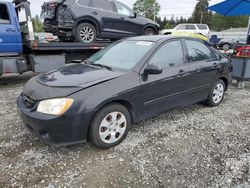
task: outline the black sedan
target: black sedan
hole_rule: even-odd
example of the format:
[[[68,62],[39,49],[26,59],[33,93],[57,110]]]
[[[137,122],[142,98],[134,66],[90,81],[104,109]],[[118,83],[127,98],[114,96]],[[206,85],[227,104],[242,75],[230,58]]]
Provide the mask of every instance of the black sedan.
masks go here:
[[[142,36],[118,41],[79,64],[72,64],[53,71],[36,76],[28,81],[17,101],[19,113],[27,127],[38,137],[49,144],[70,144],[91,141],[96,147],[107,148],[119,144],[126,136],[133,123],[143,120],[175,107],[182,107],[202,101],[210,106],[216,106],[221,103],[228,86],[232,69],[231,63],[218,52],[199,39],[184,37],[156,36]]]

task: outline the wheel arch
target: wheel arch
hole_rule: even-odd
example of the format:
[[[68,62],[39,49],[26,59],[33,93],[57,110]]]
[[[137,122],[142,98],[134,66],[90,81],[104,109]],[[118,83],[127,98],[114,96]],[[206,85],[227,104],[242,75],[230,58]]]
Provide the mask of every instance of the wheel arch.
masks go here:
[[[76,21],[73,34],[74,34],[75,37],[75,33],[78,25],[82,23],[88,23],[92,25],[96,28],[97,34],[98,35],[100,35],[100,25],[97,20],[91,17],[82,17],[80,18]]]
[[[142,33],[146,30],[145,29],[149,28],[153,29],[156,33],[157,35],[159,32],[159,31],[155,26],[151,24],[148,24],[144,26],[141,33],[144,34]]]
[[[133,123],[135,118],[135,111],[133,105],[127,101],[122,99],[116,99],[112,100],[106,101],[97,106],[92,114],[90,119],[89,124],[87,131],[87,137],[89,140],[89,132],[91,124],[91,123],[93,120],[95,116],[100,110],[106,106],[113,104],[119,104],[123,106],[127,109],[129,113],[131,118],[131,122]]]
[[[171,35],[173,33],[169,32],[165,32],[167,33],[164,33],[164,35]]]
[[[227,78],[223,76],[218,79],[222,80],[224,82],[226,89],[225,87],[225,91],[227,91],[229,84],[229,82]]]

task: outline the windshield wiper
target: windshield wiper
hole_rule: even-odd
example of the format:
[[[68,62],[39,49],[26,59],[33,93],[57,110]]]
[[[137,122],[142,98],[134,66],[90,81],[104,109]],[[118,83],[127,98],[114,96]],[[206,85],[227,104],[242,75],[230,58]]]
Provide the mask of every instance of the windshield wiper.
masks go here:
[[[107,69],[108,70],[112,70],[112,68],[106,65],[101,64],[97,64],[94,63],[90,65],[96,66]]]
[[[94,63],[88,60],[85,60],[81,63],[88,65],[92,65],[90,64]]]

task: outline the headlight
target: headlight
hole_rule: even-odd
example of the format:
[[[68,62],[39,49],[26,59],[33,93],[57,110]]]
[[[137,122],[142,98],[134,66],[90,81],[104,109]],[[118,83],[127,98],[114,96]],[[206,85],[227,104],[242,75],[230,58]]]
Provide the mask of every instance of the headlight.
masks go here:
[[[74,100],[69,98],[57,98],[55,99],[50,99],[41,101],[38,106],[37,111],[44,114],[55,115],[59,116],[60,115],[64,114],[72,105]]]

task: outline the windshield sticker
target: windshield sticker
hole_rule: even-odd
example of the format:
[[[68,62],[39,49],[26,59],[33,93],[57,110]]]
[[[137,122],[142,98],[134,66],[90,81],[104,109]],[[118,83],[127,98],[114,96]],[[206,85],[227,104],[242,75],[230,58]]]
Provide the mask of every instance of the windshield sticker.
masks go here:
[[[139,45],[150,46],[154,43],[152,42],[140,41],[135,44]]]

